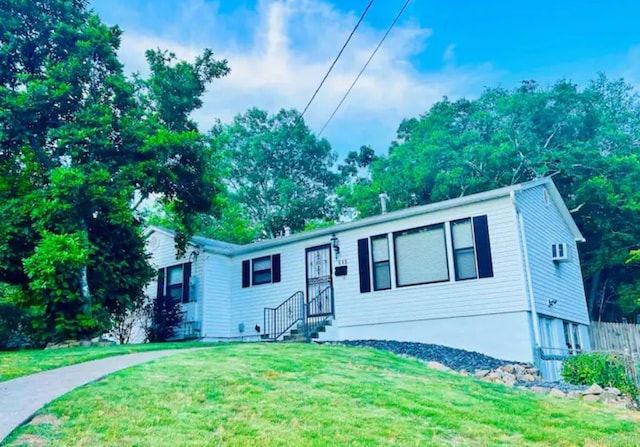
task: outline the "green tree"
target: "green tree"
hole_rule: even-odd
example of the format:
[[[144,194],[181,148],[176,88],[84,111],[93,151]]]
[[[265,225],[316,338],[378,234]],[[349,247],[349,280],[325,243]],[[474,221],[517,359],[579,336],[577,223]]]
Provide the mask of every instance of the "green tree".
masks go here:
[[[200,98],[208,82],[229,72],[225,61],[215,61],[209,49],[193,63],[175,61],[175,56],[158,50],[146,52],[152,74],[146,79],[126,80],[117,57],[121,34],[120,28],[103,25],[84,0],[40,0],[36,1],[0,0],[0,281],[21,286],[26,293],[19,304],[38,316],[33,323],[42,340],[93,335],[109,329],[114,320],[143,301],[143,288],[153,273],[147,262],[139,220],[132,206],[135,193],[143,198],[156,193],[164,203],[174,203],[180,225],[179,248],[183,248],[196,213],[213,211],[213,198],[220,189],[211,164],[215,159],[209,139],[200,134],[188,114],[202,104]]]
[[[38,347],[38,341],[33,339],[30,335],[31,321],[31,316],[28,310],[16,306],[15,302],[20,300],[20,296],[23,292],[19,287],[0,282],[0,350],[4,350],[21,349],[27,347]]]
[[[310,220],[331,218],[334,211],[334,206],[331,199],[334,189],[340,180],[340,175],[330,170],[337,159],[326,139],[318,139],[311,133],[296,110],[282,110],[273,116],[255,108],[235,117],[231,125],[219,125],[211,132],[221,143],[229,159],[227,179],[230,200],[240,205],[246,212],[253,226],[260,226],[264,237],[271,238],[288,226],[293,231],[302,231]]]
[[[216,216],[202,213],[197,215],[193,221],[195,234],[217,240],[238,244],[249,244],[260,237],[260,227],[251,223],[247,214],[240,204],[230,199],[228,193],[224,191],[216,197],[216,208],[218,212]],[[154,225],[170,229],[178,228],[174,206],[170,204],[166,206],[156,202],[152,208],[144,212],[144,220],[147,225]]]
[[[561,81],[546,89],[533,81],[526,81],[517,89],[487,89],[477,100],[440,101],[420,117],[402,121],[398,131],[398,139],[390,147],[388,156],[374,160],[370,168],[372,182],[356,182],[341,191],[342,200],[364,216],[379,212],[378,193],[389,194],[391,208],[396,209],[448,199],[551,175],[588,242],[580,245],[583,273],[592,318],[618,318],[622,312],[619,301],[621,286],[638,285],[638,270],[625,263],[631,249],[637,248],[640,237],[640,112],[640,98],[624,80],[612,81],[601,75],[582,90],[568,81]]]

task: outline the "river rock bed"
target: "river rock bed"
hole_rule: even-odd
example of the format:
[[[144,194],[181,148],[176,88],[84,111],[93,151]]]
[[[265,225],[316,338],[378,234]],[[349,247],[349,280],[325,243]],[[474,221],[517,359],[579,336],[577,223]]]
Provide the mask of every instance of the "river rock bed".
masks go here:
[[[468,372],[473,372],[477,370],[492,370],[508,364],[519,363],[498,359],[476,352],[453,348],[439,345],[410,342],[406,342],[383,340],[348,340],[334,343],[349,346],[368,347],[392,352],[401,355],[405,355],[417,358],[424,361],[438,362],[447,367],[457,371],[464,370]]]
[[[539,372],[533,365],[521,362],[512,362],[495,358],[476,352],[432,344],[383,340],[348,340],[337,342],[325,342],[348,346],[365,347],[388,351],[400,355],[416,358],[424,362],[428,368],[470,376],[483,381],[532,391],[541,394],[547,394],[551,396],[602,402],[606,404],[637,410],[637,403],[628,396],[623,395],[617,388],[602,388],[595,384],[588,386],[573,385],[563,382],[553,381],[544,381]]]

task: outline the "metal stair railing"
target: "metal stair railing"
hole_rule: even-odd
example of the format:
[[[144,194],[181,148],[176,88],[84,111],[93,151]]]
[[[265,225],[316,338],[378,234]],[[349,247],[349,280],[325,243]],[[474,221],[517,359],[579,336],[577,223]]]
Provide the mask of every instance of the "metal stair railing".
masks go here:
[[[334,300],[333,287],[330,285],[324,289],[315,297],[307,303],[306,316],[304,323],[304,333],[307,340],[310,340],[312,334],[327,322],[331,318],[334,316]]]
[[[305,311],[304,294],[302,291],[297,291],[285,301],[275,308],[264,308],[264,330],[262,338],[274,341],[276,341],[286,333],[289,329],[300,321],[304,322],[306,313]]]

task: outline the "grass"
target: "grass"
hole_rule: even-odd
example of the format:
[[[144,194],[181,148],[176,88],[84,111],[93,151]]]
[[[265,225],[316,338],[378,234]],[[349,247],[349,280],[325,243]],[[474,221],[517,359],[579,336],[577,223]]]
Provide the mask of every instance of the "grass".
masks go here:
[[[4,352],[0,352],[0,382],[22,376],[56,368],[93,360],[119,355],[137,352],[150,351],[166,349],[176,349],[206,346],[198,342],[185,343],[180,341],[176,343],[165,343],[118,345],[102,347],[97,346],[91,347],[79,347],[50,350],[31,350]]]
[[[375,446],[381,445],[422,446],[635,446],[640,440],[639,418],[635,413],[583,402],[555,398],[478,381],[471,378],[427,369],[423,363],[384,352],[367,349],[325,345],[285,344],[221,344],[211,349],[164,358],[116,373],[100,381],[81,388],[51,403],[40,412],[40,417],[53,422],[24,426],[9,438],[7,445],[98,446]]]

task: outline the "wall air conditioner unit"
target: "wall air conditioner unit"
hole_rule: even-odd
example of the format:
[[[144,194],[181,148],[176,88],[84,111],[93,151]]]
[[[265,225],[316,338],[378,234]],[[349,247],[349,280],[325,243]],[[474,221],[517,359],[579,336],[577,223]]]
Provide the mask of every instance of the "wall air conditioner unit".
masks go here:
[[[569,253],[568,248],[566,243],[556,243],[552,245],[552,260],[556,262],[569,261]]]

